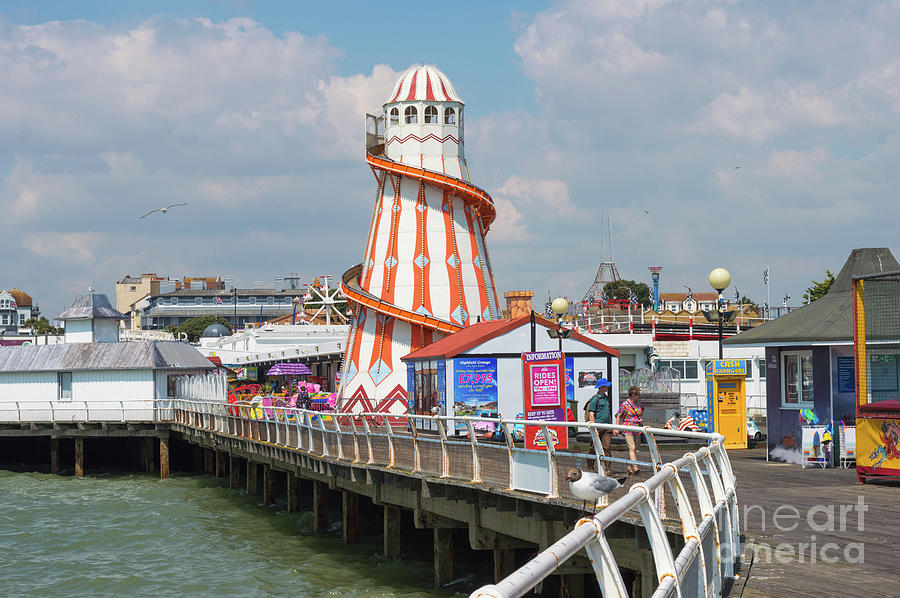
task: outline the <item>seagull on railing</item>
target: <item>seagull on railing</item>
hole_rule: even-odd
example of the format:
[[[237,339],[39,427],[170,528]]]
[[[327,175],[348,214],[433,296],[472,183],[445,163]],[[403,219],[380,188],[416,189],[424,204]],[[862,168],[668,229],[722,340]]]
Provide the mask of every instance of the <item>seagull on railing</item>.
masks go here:
[[[596,503],[599,498],[607,495],[614,490],[622,486],[628,476],[624,476],[618,479],[601,475],[597,473],[589,472],[584,472],[577,468],[570,468],[565,479],[569,484],[569,488],[573,495],[583,499],[583,513],[586,513],[586,501],[591,500],[594,505],[594,513],[596,513]]]
[[[163,208],[151,210],[151,211],[140,217],[140,219],[146,218],[148,216],[156,212],[159,212],[165,215],[171,208],[181,206],[185,206],[189,203],[175,203]]]

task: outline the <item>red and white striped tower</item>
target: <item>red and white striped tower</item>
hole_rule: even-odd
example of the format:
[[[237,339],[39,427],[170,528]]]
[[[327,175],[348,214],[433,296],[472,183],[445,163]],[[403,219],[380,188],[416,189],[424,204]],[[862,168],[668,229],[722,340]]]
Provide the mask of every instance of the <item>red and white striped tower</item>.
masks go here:
[[[366,115],[366,159],[376,179],[375,203],[363,263],[345,272],[341,289],[349,301],[354,317],[343,366],[341,393],[343,411],[377,410],[395,412],[406,411],[406,367],[400,357],[479,320],[500,318],[499,305],[484,237],[495,216],[493,201],[486,192],[470,183],[464,152],[464,105],[447,77],[432,65],[410,67],[398,80],[379,115]]]

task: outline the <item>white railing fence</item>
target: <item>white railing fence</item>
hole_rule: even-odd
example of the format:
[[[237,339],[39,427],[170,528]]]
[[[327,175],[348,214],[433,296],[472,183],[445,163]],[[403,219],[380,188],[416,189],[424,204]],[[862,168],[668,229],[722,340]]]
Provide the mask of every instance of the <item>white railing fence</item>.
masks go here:
[[[72,400],[18,401],[0,402],[0,423],[91,423],[114,422],[119,423],[172,421],[174,416],[171,399],[138,399],[133,398],[118,400]]]

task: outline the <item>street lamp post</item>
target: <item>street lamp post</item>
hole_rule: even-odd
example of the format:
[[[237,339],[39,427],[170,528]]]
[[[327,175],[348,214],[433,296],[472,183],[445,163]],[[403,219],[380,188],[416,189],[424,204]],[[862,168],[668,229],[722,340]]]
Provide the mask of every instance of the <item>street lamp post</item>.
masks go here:
[[[568,312],[569,304],[567,300],[561,296],[552,301],[551,305],[551,309],[557,316],[557,326],[556,335],[559,340],[559,351],[562,352],[562,341],[564,337],[568,336],[569,331],[564,329],[562,325],[562,316]]]
[[[731,274],[725,269],[720,267],[711,271],[708,277],[708,281],[711,287],[717,291],[717,303],[718,337],[718,349],[719,359],[723,359],[723,324],[724,316],[722,291],[728,287],[731,281]]]

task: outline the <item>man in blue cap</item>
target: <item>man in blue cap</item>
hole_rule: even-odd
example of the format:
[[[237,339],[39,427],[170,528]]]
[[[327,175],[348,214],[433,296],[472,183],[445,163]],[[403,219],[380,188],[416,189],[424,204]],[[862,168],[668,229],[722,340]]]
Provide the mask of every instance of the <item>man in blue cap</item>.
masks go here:
[[[593,423],[610,424],[612,412],[610,395],[611,382],[604,377],[600,377],[595,384],[597,391],[588,402],[585,411],[587,421]],[[611,456],[610,448],[612,437],[612,430],[599,430],[599,436],[602,449],[605,456]]]

